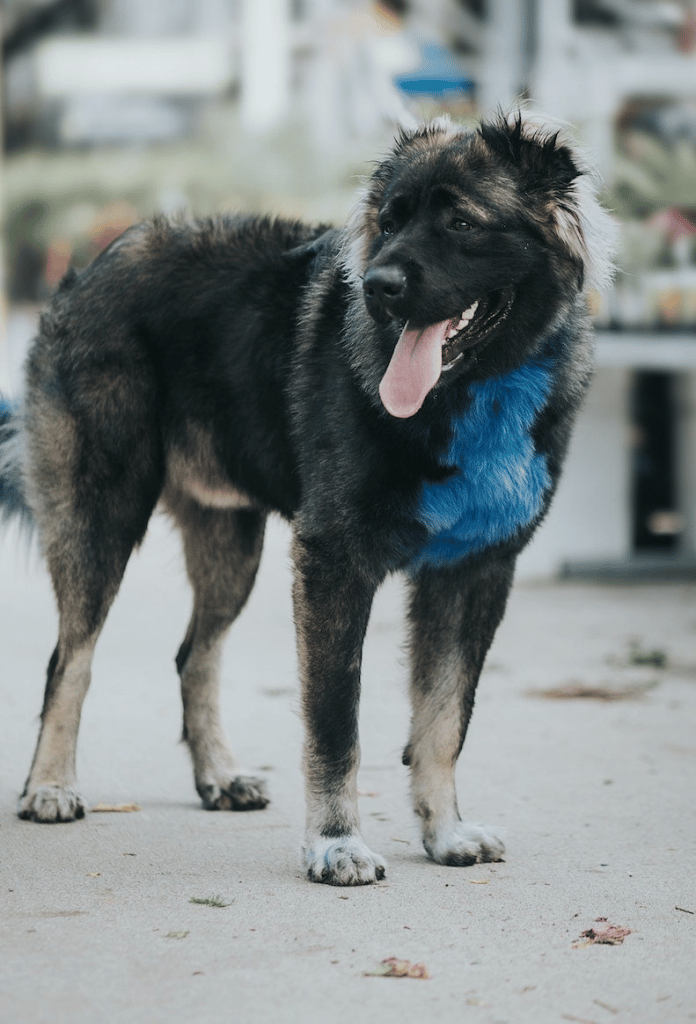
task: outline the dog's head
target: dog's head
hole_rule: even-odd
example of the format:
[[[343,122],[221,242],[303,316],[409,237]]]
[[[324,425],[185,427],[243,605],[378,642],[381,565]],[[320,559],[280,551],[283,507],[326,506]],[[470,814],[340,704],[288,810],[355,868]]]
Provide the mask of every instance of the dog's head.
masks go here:
[[[383,403],[394,416],[413,416],[434,386],[467,373],[478,376],[503,370],[518,363],[559,314],[589,284],[599,286],[610,271],[609,221],[594,198],[591,179],[572,150],[557,133],[541,130],[517,118],[510,122],[503,118],[474,130],[457,128],[441,121],[400,136],[391,155],[378,166],[350,223],[345,265],[349,276],[363,291],[366,309],[378,324],[397,324],[401,332],[379,389]]]

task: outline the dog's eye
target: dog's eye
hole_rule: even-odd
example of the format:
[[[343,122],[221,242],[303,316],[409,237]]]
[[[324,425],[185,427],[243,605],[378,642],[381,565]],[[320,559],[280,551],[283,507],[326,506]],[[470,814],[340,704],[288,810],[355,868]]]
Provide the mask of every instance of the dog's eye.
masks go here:
[[[458,232],[462,232],[470,230],[472,226],[470,223],[463,219],[459,218],[455,218],[450,225],[451,229]]]
[[[388,220],[383,222],[381,229],[383,235],[392,235],[395,229],[392,221]]]

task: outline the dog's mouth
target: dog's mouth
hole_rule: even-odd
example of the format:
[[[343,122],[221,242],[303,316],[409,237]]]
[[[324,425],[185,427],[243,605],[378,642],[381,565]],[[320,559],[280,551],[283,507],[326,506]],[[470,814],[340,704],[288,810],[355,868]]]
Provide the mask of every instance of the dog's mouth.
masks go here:
[[[493,331],[508,315],[515,295],[511,288],[492,293],[484,298],[475,301],[458,317],[451,320],[442,345],[442,373],[447,372],[467,357],[471,359],[491,340]]]
[[[509,288],[496,291],[475,301],[458,316],[421,328],[411,327],[409,321],[405,324],[394,351],[388,368],[380,384],[380,396],[387,411],[395,417],[408,418],[417,412],[428,394],[444,374],[452,372],[455,367],[474,362],[479,354],[492,339],[496,328],[507,318],[515,298],[514,289]]]

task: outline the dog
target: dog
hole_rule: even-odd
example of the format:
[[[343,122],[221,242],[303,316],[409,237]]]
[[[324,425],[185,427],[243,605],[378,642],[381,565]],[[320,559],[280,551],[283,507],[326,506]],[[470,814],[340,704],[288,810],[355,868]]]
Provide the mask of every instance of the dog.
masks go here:
[[[218,706],[220,648],[254,585],[268,513],[278,513],[292,523],[293,595],[302,696],[307,816],[304,864],[310,880],[344,886],[370,883],[384,877],[385,863],[361,838],[357,803],[358,707],[362,647],[374,592],[389,573],[403,572],[409,587],[411,732],[403,754],[425,850],[436,863],[455,866],[502,859],[505,846],[493,830],[460,820],[453,776],[470,720],[479,673],[506,606],[516,560],[547,511],[559,478],[573,421],[591,379],[593,346],[587,291],[608,279],[611,224],[597,200],[591,177],[561,133],[504,115],[468,129],[442,120],[398,135],[391,153],[376,166],[344,229],[250,216],[191,221],[158,219],[129,228],[83,272],[69,271],[44,315],[27,359],[24,401],[2,413],[3,508],[35,522],[57,598],[60,634],[48,670],[37,750],[18,806],[21,819],[62,823],[85,815],[74,772],[76,736],[94,648],[132,550],[142,541],[155,506],[162,505],[180,529],[194,601],[191,621],[176,659],[183,701],[183,735],[191,752],[196,790],[207,809],[255,810],[268,804],[264,780],[240,771],[223,733]]]

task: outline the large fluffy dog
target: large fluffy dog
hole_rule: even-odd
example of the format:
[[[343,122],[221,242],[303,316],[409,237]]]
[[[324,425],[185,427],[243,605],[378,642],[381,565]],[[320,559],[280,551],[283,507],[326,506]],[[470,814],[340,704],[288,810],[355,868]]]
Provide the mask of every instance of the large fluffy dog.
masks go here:
[[[18,810],[21,817],[42,822],[68,821],[85,813],[75,779],[75,744],[94,646],[132,551],[160,501],[181,529],[194,600],[192,619],[175,663],[181,676],[185,738],[192,754],[196,788],[208,809],[257,809],[268,803],[262,780],[241,774],[223,736],[218,710],[218,665],[223,638],[249,596],[259,562],[266,515],[277,511],[293,523],[294,603],[306,733],[304,759],[308,810],[305,861],[310,879],[347,886],[379,879],[386,865],[361,839],[356,794],[361,651],[374,591],[389,572],[404,571],[410,587],[412,728],[404,754],[426,850],[439,863],[457,865],[501,858],[504,845],[491,831],[460,821],[453,772],[466,732],[482,665],[505,606],[516,560],[550,505],[576,412],[591,374],[591,339],[584,291],[604,273],[603,215],[573,152],[557,135],[530,127],[519,118],[465,130],[441,122],[400,136],[391,154],[377,167],[346,230],[251,218],[145,223],[126,232],[82,274],[69,273],[45,316],[28,358],[23,408],[4,418],[4,501],[36,520],[60,612],[59,640],[49,665],[38,747]]]

